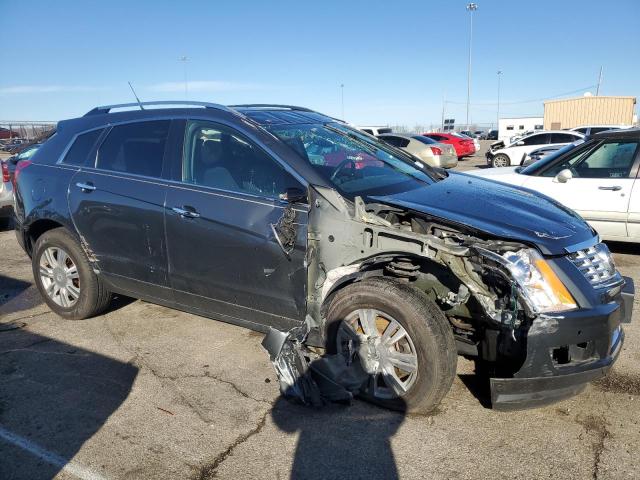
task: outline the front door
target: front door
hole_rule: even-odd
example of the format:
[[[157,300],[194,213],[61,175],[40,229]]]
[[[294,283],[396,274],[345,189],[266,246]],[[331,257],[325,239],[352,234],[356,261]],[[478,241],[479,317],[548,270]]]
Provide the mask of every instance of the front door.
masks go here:
[[[165,289],[168,295],[167,263],[164,236],[164,205],[166,190],[166,182],[162,180],[163,159],[170,125],[170,120],[158,120],[115,125],[98,148],[96,157],[74,175],[69,186],[69,207],[75,225],[89,255],[94,258],[100,271],[120,288],[142,295],[156,296]]]
[[[555,199],[577,212],[595,228],[603,238],[613,239],[618,238],[624,239],[627,235],[627,217],[629,202],[636,175],[634,167],[638,145],[638,141],[614,140],[607,140],[586,151],[580,150],[546,171],[540,176],[528,177],[523,186],[539,191]],[[570,170],[573,177],[564,183],[556,182],[553,178],[564,169]]]
[[[182,170],[168,186],[166,204],[166,221],[170,277],[177,301],[212,315],[251,327],[260,324],[287,328],[304,319],[306,304],[306,269],[304,263],[306,248],[307,205],[293,205],[292,212],[279,197],[288,187],[302,187],[278,162],[240,133],[228,127],[207,121],[187,122]],[[294,214],[292,219],[282,221],[290,222],[297,236],[294,249],[285,254],[272,228],[289,212]]]

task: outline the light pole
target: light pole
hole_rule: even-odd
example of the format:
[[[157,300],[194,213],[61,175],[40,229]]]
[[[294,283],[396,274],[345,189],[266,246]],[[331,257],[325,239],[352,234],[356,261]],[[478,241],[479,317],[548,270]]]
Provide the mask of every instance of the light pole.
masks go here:
[[[186,56],[181,56],[178,60],[183,63],[184,83],[185,95],[185,99],[189,98],[188,97],[188,92],[187,71],[187,63],[190,59]]]
[[[470,98],[470,94],[471,86],[470,88],[471,78],[471,61],[472,47],[473,25],[473,13],[478,9],[478,5],[474,2],[467,4],[466,8],[470,13],[470,29],[469,40],[468,63],[468,88],[467,97],[466,120],[466,129],[469,130],[469,120]]]
[[[500,109],[500,95],[501,77],[502,71],[498,69],[497,73],[498,79],[498,88],[497,109],[497,129],[499,129]]]
[[[344,84],[342,84],[340,85],[341,91],[341,120],[344,120]]]

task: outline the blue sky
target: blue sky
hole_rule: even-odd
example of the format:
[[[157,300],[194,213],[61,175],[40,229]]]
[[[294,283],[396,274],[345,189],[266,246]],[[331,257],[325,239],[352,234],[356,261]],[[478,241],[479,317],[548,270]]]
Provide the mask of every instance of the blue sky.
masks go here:
[[[467,54],[469,35],[469,16],[464,1],[275,1],[75,1],[0,0],[0,120],[55,120],[81,115],[96,105],[132,101],[127,81],[132,82],[142,100],[185,98],[182,56],[187,56],[188,99],[222,103],[273,102],[307,106],[332,115],[341,116],[340,85],[344,84],[344,119],[357,124],[426,125],[440,122],[444,94],[451,103],[447,103],[447,116],[464,123],[467,86]],[[542,114],[542,101],[521,103],[577,91],[595,91],[600,65],[604,67],[601,95],[640,95],[640,0],[522,1],[479,0],[474,19],[472,70],[471,121],[488,122],[496,120],[497,70],[502,70],[502,116]]]

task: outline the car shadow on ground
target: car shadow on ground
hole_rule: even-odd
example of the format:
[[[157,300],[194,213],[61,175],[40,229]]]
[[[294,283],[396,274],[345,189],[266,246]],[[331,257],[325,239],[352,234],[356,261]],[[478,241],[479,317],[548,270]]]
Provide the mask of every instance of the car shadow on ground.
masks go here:
[[[485,409],[492,409],[490,383],[490,377],[488,373],[479,371],[472,374],[459,374],[458,377],[469,391]]]
[[[294,404],[281,396],[276,402],[271,413],[274,422],[283,432],[299,434],[291,471],[290,479],[333,479],[337,478],[366,479],[398,479],[398,471],[391,444],[392,438],[406,417],[403,413],[390,411],[357,400],[351,408],[336,404],[327,405],[321,408],[316,408]]]
[[[32,308],[43,302],[38,292],[33,283],[17,279],[0,274],[0,319],[5,315]]]
[[[56,477],[66,465],[70,473],[79,472],[97,478],[101,472],[91,472],[78,465],[69,463],[81,448],[105,423],[127,398],[138,372],[137,367],[56,340],[29,332],[19,324],[17,328],[0,330],[0,479],[48,479]]]

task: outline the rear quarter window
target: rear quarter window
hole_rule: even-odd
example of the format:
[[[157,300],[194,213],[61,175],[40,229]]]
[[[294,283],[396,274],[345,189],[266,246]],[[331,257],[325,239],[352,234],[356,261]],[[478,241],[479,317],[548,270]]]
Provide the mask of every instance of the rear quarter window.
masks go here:
[[[162,166],[165,146],[170,126],[170,120],[140,122],[114,126],[100,146],[97,153],[96,168],[118,172],[154,177],[160,177],[162,173]]]
[[[62,162],[69,165],[74,165],[78,166],[83,165],[92,151],[97,141],[104,129],[98,129],[77,136],[69,150],[67,152]]]

